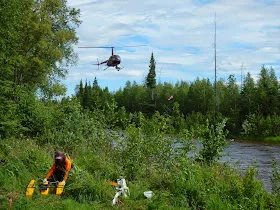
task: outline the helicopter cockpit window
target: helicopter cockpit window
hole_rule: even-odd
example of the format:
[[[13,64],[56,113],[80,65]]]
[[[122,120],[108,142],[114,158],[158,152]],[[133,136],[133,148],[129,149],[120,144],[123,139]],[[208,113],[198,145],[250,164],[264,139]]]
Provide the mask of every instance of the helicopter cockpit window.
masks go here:
[[[116,60],[121,60],[120,56],[116,55],[113,55],[113,59]]]

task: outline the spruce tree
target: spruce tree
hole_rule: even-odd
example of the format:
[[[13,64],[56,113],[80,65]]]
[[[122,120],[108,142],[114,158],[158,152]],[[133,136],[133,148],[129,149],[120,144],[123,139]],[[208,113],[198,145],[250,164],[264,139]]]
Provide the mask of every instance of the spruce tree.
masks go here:
[[[263,66],[262,65],[261,73],[260,71],[259,79],[257,82],[257,97],[259,112],[264,116],[272,115],[278,111],[278,101],[277,97],[278,91],[278,82],[273,69],[272,68],[269,70]]]
[[[156,67],[156,63],[154,59],[153,53],[152,52],[151,56],[149,68],[149,72],[146,78],[146,85],[150,90],[151,88],[152,94],[152,100],[154,100],[154,90],[156,86],[156,73],[155,69]]]
[[[250,73],[248,72],[244,80],[244,81],[241,93],[240,94],[240,103],[241,113],[240,118],[241,116],[242,121],[250,114],[255,113],[257,109],[256,98],[255,100],[256,93],[256,89],[254,80]]]

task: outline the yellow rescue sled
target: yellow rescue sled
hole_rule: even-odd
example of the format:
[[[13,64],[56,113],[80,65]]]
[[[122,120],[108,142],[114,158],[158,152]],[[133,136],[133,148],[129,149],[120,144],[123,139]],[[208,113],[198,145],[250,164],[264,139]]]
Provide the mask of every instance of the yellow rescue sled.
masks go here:
[[[55,182],[47,181],[42,183],[38,186],[38,187],[40,191],[40,194],[43,195],[53,194],[60,195],[63,193],[64,188],[64,184],[61,182]],[[37,188],[35,180],[31,180],[27,186],[26,191],[26,197],[30,198],[32,197],[34,193],[36,188]]]

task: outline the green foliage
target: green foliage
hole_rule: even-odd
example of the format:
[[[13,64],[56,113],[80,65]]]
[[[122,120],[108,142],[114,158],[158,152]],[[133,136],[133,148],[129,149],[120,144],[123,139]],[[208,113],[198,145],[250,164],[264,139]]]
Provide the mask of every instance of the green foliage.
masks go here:
[[[236,79],[235,79],[234,75],[230,75],[226,84],[226,86],[223,100],[220,104],[220,111],[224,114],[222,115],[227,115],[228,117],[232,117],[236,116],[236,113],[238,108],[239,92],[238,87],[236,83]]]
[[[224,128],[226,123],[226,119],[224,119],[224,120],[216,125],[211,125],[207,122],[205,129],[203,129],[199,135],[199,139],[200,137],[203,147],[201,151],[200,150],[200,154],[205,161],[210,163],[214,161],[215,159],[220,157],[220,153],[222,152],[224,148],[227,144],[225,139],[226,135],[225,131],[224,133]]]
[[[151,56],[149,68],[149,72],[146,78],[146,84],[148,88],[153,89],[156,87],[156,71],[155,73],[156,64],[153,53],[152,52]]]
[[[256,102],[257,102],[255,97],[256,93],[256,90],[254,81],[249,72],[248,72],[246,77],[245,77],[242,89],[240,95],[240,105],[241,120],[245,119],[248,114],[253,113],[256,111]]]
[[[13,102],[7,101],[3,101],[5,102],[0,105],[0,119],[1,117],[0,126],[0,139],[3,138],[11,137],[19,134],[21,129],[20,120],[13,114],[16,113],[17,105],[16,106]]]
[[[279,118],[280,112],[278,104],[280,96],[279,87],[279,83],[276,78],[273,68],[268,69],[263,66],[260,73],[260,79],[255,82],[248,71],[241,88],[237,83],[234,75],[230,75],[227,81],[221,80],[217,81],[217,95],[215,94],[213,84],[210,83],[209,79],[201,79],[197,78],[194,82],[187,83],[182,81],[178,82],[174,85],[167,82],[157,84],[154,89],[154,100],[150,100],[151,89],[146,86],[141,85],[127,81],[124,90],[120,88],[117,92],[113,94],[119,107],[124,106],[127,112],[134,114],[140,111],[150,118],[156,111],[170,117],[172,125],[177,129],[183,128],[199,127],[200,125],[191,123],[202,120],[202,126],[208,118],[211,124],[223,118],[227,118],[226,128],[229,132],[229,137],[242,137],[243,127],[243,122],[248,121],[251,115],[258,115],[265,118],[274,118],[266,125],[272,127],[271,131],[258,132],[258,137],[263,138],[268,136],[273,137],[278,136],[279,129],[274,129],[278,124],[277,118]],[[255,138],[254,132],[247,133],[247,137]],[[167,100],[171,95],[175,96],[171,100]],[[195,115],[200,118],[195,120]],[[258,128],[258,123],[255,127]]]
[[[200,80],[198,77],[190,86],[189,88],[187,100],[187,104],[186,104],[188,111],[188,113],[195,112],[202,112],[200,113],[205,114],[209,111],[215,110],[214,109],[214,89],[212,85],[209,80],[210,79],[204,79]]]
[[[258,185],[260,184],[258,180],[257,181],[258,170],[255,168],[251,167],[247,169],[244,177],[243,178],[243,184],[244,192],[243,192],[245,197],[250,198],[251,198],[257,195],[260,192],[257,192],[257,189],[259,189],[259,187]]]
[[[273,166],[272,175],[270,178],[271,183],[272,187],[272,192],[278,196],[279,198],[280,196],[280,174],[277,160],[275,158],[273,161],[272,168]]]
[[[52,80],[54,81],[50,81],[47,83],[42,85],[38,91],[37,91],[40,98],[47,100],[51,100],[55,98],[59,98],[59,96],[65,96],[67,89],[65,85],[64,84],[60,84],[60,81],[55,79]]]
[[[185,125],[185,121],[184,116],[180,113],[179,104],[176,102],[174,102],[172,109],[171,115],[170,117],[170,121],[172,122],[170,122],[172,126],[175,130],[176,133],[178,133],[186,127]]]
[[[42,145],[40,140],[23,138],[19,139],[6,139],[0,142],[0,158],[1,162],[0,173],[0,208],[7,209],[9,197],[13,197],[13,208],[26,209],[109,209],[115,208],[138,209],[238,209],[276,209],[280,207],[279,199],[264,190],[261,182],[256,179],[257,171],[249,168],[243,177],[227,165],[213,162],[212,164],[197,163],[185,155],[192,148],[187,146],[184,153],[177,153],[179,150],[174,150],[172,145],[176,143],[176,138],[169,138],[166,134],[169,128],[168,118],[162,116],[157,113],[150,119],[145,118],[143,114],[138,115],[139,125],[132,124],[126,127],[126,132],[122,135],[116,131],[102,129],[102,112],[90,112],[86,114],[92,117],[92,130],[86,141],[77,141],[70,147],[63,142],[54,144],[46,144]],[[42,197],[37,188],[35,194],[31,200],[25,198],[25,187],[31,179],[37,180],[38,185],[52,164],[53,153],[58,147],[69,154],[75,166],[72,170],[64,188],[64,194],[60,197],[52,195]],[[115,188],[105,183],[118,179],[120,175],[124,175],[131,193],[128,198],[120,197],[124,205],[120,207],[112,207],[111,202],[115,194]],[[65,106],[63,113],[72,120],[73,114],[82,115],[77,106],[78,102],[64,100],[59,106]],[[191,142],[186,139],[192,138],[192,132],[187,130],[181,132],[178,142],[184,142],[190,146]],[[148,190],[153,190],[154,196],[150,199],[146,199],[142,193]],[[64,115],[59,115],[56,120],[62,119],[58,123],[63,130]],[[86,125],[81,120],[73,123],[81,123],[78,127]],[[86,129],[81,134],[86,135]]]
[[[176,83],[173,91],[172,92],[167,98],[171,95],[173,94],[177,101],[179,105],[181,113],[185,115],[186,117],[186,115],[189,111],[187,107],[187,102],[189,89],[191,84],[184,81],[181,81]],[[210,93],[209,95],[211,95]]]
[[[123,130],[124,130],[128,127],[131,122],[132,118],[132,114],[131,113],[127,113],[125,108],[124,106],[122,107],[118,110],[116,114],[117,115],[118,123],[117,121],[117,126],[121,128]]]
[[[104,128],[104,122],[105,124],[104,118],[101,112],[92,113],[83,113],[82,108],[77,100],[66,99],[57,105],[53,113],[53,126],[46,135],[45,135],[39,140],[43,143],[51,143],[55,145],[65,145],[67,149],[71,150],[75,147],[78,142],[85,142],[89,140],[95,141],[98,137],[98,129]]]
[[[49,112],[37,100],[36,96],[42,93],[41,97],[49,100],[66,92],[65,86],[61,85],[59,79],[64,77],[67,72],[67,67],[75,63],[76,57],[72,45],[77,43],[77,37],[75,33],[76,28],[81,23],[78,19],[79,15],[79,10],[68,8],[65,0],[41,1],[28,0],[24,1],[13,0],[9,1],[5,0],[0,2],[0,14],[1,18],[0,37],[3,37],[0,41],[1,54],[0,59],[0,91],[1,107],[0,116],[3,121],[1,121],[0,129],[1,135],[5,137],[23,134],[34,136],[42,134],[47,127],[49,122],[47,114]]]
[[[105,118],[105,125],[107,125],[107,128],[114,128],[116,125],[118,121],[118,117],[116,111],[118,106],[117,105],[114,99],[110,100],[112,101],[106,102],[105,106],[103,110]]]
[[[71,178],[71,182],[67,187],[64,195],[67,197],[79,202],[80,203],[91,203],[98,200],[98,201],[103,200],[109,200],[112,198],[112,194],[110,192],[110,188],[109,188],[103,183],[93,178],[92,174],[89,173],[85,171],[82,171],[84,172],[77,175],[75,173]]]
[[[280,135],[280,130],[278,129],[280,125],[280,119],[278,115],[274,114],[275,115],[265,117],[257,114],[252,114],[248,116],[248,118],[243,122],[242,126],[243,130],[243,135],[245,136],[249,136],[254,137],[258,139],[266,137],[276,137]]]
[[[111,93],[110,94],[107,87],[103,90],[99,87],[97,79],[96,80],[96,76],[92,85],[88,82],[86,81],[84,87],[82,81],[80,81],[80,84],[76,86],[76,96],[79,100],[82,107],[91,111],[93,111],[96,109],[102,109],[106,111],[112,105],[113,109],[117,108],[117,106],[113,97]]]
[[[32,137],[44,135],[47,131],[49,129],[51,129],[52,119],[50,113],[52,113],[52,106],[45,106],[45,104],[41,101],[31,94],[25,91],[23,91],[18,94],[19,96],[18,108],[16,114],[19,120],[22,127],[22,129],[18,129],[18,131],[27,136],[32,136]]]
[[[246,174],[243,178],[232,169],[225,165],[216,164],[210,165],[199,165],[187,160],[183,160],[177,163],[178,164],[176,168],[180,168],[180,171],[174,171],[172,179],[171,187],[172,201],[179,207],[183,206],[190,209],[266,209],[272,209],[279,204],[279,202],[275,202],[269,194],[263,190],[261,182],[256,179],[256,171],[251,168],[247,170]]]
[[[1,141],[0,146],[0,158],[1,162],[0,169],[0,200],[3,199],[8,205],[8,199],[12,197],[15,202],[14,208],[19,208],[20,204],[25,204],[23,199],[19,199],[24,197],[25,187],[31,179],[37,180],[43,177],[46,172],[46,168],[49,164],[49,160],[47,156],[47,150],[42,147],[38,147],[35,142],[29,139],[14,139],[10,138]],[[5,202],[1,202],[0,208],[3,209],[3,206],[1,206]]]
[[[138,113],[139,122],[139,126],[132,124],[127,127],[125,136],[118,142],[120,145],[119,158],[118,160],[122,163],[124,170],[124,175],[130,179],[134,179],[140,176],[150,176],[153,170],[157,170],[157,167],[166,167],[166,165],[170,159],[173,150],[172,147],[172,141],[170,137],[166,136],[169,128],[168,123],[167,124],[168,119],[164,117],[157,113],[150,119],[145,118],[142,113]],[[145,168],[145,174],[139,173],[144,170],[142,169]],[[137,165],[136,166],[135,161],[137,161]]]
[[[77,42],[77,38],[75,34],[75,29],[80,23],[78,19],[79,11],[74,9],[68,8],[65,0],[45,1],[36,1],[32,0],[20,1],[13,0],[11,1],[2,1],[0,13],[1,17],[6,17],[2,20],[1,37],[6,37],[6,42],[1,42],[1,49],[8,49],[2,51],[2,55],[0,60],[1,66],[1,72],[8,70],[9,74],[4,79],[14,82],[17,85],[26,85],[30,88],[34,87],[36,88],[40,87],[42,88],[51,81],[57,77],[63,77],[67,71],[62,67],[75,62],[75,55],[71,46]]]
[[[266,195],[267,192],[262,189],[263,182],[260,182],[257,178],[258,171],[256,168],[250,167],[246,170],[245,176],[243,178],[243,186],[244,190],[243,193],[244,197],[242,198],[247,202],[243,204],[244,207],[252,209],[264,209],[273,208],[272,206],[274,205],[270,204],[269,203],[269,199]]]
[[[204,125],[205,125],[206,119],[207,119],[206,116],[199,112],[193,112],[187,116],[186,115],[186,119],[187,129],[192,130],[199,130],[200,127]]]
[[[272,68],[269,70],[263,66],[262,67],[259,80],[257,82],[257,93],[255,97],[258,102],[258,111],[265,117],[269,115],[271,115],[275,113],[279,113],[279,107],[278,109],[279,99],[279,84],[274,71]]]

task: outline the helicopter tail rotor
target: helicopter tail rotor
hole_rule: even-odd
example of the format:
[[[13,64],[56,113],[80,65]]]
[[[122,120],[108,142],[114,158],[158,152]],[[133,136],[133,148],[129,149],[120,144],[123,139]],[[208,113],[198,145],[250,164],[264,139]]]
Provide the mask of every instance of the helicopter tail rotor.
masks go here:
[[[98,67],[98,71],[99,69],[100,64],[98,59],[97,57],[97,63],[95,64],[91,64],[93,65],[97,65]]]
[[[98,71],[99,69],[100,64],[98,59],[98,57],[97,59]]]

